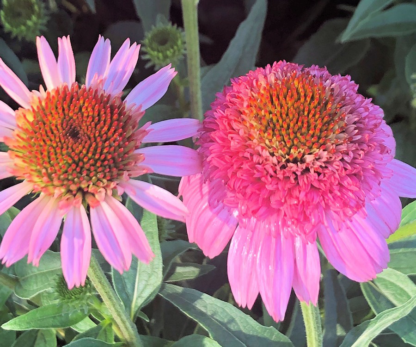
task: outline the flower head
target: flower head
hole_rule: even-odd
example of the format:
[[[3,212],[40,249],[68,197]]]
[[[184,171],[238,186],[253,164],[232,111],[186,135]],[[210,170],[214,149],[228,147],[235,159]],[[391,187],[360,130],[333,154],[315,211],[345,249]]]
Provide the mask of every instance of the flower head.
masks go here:
[[[37,38],[37,44],[40,67],[47,88],[31,92],[0,59],[0,85],[21,107],[15,111],[0,101],[0,137],[11,149],[6,153],[0,153],[0,178],[14,176],[23,182],[0,192],[0,215],[27,193],[38,193],[39,197],[26,207],[12,222],[0,246],[0,258],[8,266],[28,255],[28,262],[38,265],[40,258],[53,242],[64,218],[61,252],[63,273],[70,288],[84,284],[91,254],[90,223],[97,244],[107,261],[120,272],[129,269],[133,254],[143,262],[149,262],[154,256],[145,235],[137,221],[120,201],[124,191],[136,202],[150,211],[166,218],[184,220],[187,210],[179,199],[164,189],[132,178],[150,172],[179,176],[197,173],[200,168],[200,161],[195,151],[182,146],[142,147],[144,143],[175,141],[195,135],[199,126],[198,122],[190,119],[169,120],[153,125],[149,122],[138,129],[138,123],[144,112],[163,96],[176,73],[169,65],[140,83],[122,101],[121,93],[129,80],[138,59],[139,47],[126,41],[110,62],[110,42],[100,37],[90,58],[85,85],[79,85],[75,80],[75,62],[69,38],[59,39],[59,56],[57,61],[45,38]]]
[[[203,159],[203,173],[182,179],[179,189],[190,212],[186,221],[190,240],[197,243],[209,257],[218,255],[232,237],[228,258],[228,273],[233,294],[240,305],[251,307],[259,292],[269,312],[276,321],[283,320],[292,286],[300,300],[316,304],[319,290],[320,268],[317,239],[334,267],[349,278],[360,282],[372,279],[387,266],[389,255],[385,239],[396,230],[400,221],[401,207],[399,196],[416,197],[415,169],[394,159],[395,143],[390,127],[384,122],[382,110],[357,92],[358,86],[347,76],[332,76],[325,69],[314,66],[307,68],[284,62],[279,62],[265,68],[260,68],[234,80],[217,97],[206,114],[199,140],[199,151]]]

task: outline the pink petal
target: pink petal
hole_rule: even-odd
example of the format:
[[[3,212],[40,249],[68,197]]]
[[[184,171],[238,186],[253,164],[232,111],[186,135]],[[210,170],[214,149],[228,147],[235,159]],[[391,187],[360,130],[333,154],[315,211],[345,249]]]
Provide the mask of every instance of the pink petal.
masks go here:
[[[130,48],[130,41],[131,40],[127,39],[112,60],[109,66],[105,83],[104,88],[108,93],[113,94],[117,94],[121,92],[124,88],[128,82],[135,67],[137,63],[139,53],[140,45],[138,47],[135,42]]]
[[[172,176],[186,176],[196,174],[202,171],[201,159],[197,151],[187,147],[172,145],[168,145],[164,146],[156,146],[141,148],[134,152],[144,154],[145,158],[143,162],[139,165],[149,168],[152,172]]]
[[[16,124],[15,113],[13,109],[8,106],[8,105],[1,101],[0,102],[0,126],[9,128],[14,129],[16,128]]]
[[[227,265],[229,282],[235,299],[238,304],[243,307],[247,307],[251,309],[259,293],[257,278],[257,258],[259,249],[260,233],[255,230],[255,223],[250,223],[252,224],[246,227],[239,226],[236,230],[231,243],[228,255],[228,261]]]
[[[172,68],[170,64],[147,78],[136,86],[130,93],[125,100],[129,104],[142,105],[142,111],[150,107],[156,103],[166,92],[171,81],[175,77],[176,71]]]
[[[14,175],[10,173],[10,169],[13,165],[14,161],[12,160],[7,152],[0,152],[0,179],[1,179],[12,176]]]
[[[86,79],[86,86],[90,87],[94,79],[94,76],[97,80],[104,79],[106,76],[107,70],[110,63],[111,49],[110,42],[108,39],[104,41],[104,38],[100,36],[98,41],[94,48],[90,58],[87,70]]]
[[[186,119],[173,119],[162,121],[152,125],[146,129],[150,133],[143,139],[142,143],[161,142],[173,142],[195,136],[198,132],[202,124],[197,119],[184,118]]]
[[[118,216],[128,238],[131,250],[134,255],[141,261],[145,263],[149,263],[154,256],[148,241],[139,223],[128,210],[124,205],[114,198],[108,195],[105,200],[108,205],[115,213]]]
[[[5,141],[5,138],[12,138],[13,136],[13,130],[2,126],[0,126],[0,141],[3,142]]]
[[[23,182],[8,188],[0,192],[0,215],[7,211],[11,207],[25,195],[29,193],[33,189],[33,185],[25,181]]]
[[[295,237],[294,243],[295,259],[295,268],[293,282],[293,287],[299,300],[307,303],[311,303],[316,306],[319,293],[319,287],[321,271],[319,255],[318,249],[316,243],[308,243],[304,241],[299,237]]]
[[[134,180],[130,180],[119,184],[123,188],[130,197],[133,200],[138,204],[149,211],[162,217],[181,221],[185,222],[185,217],[189,212],[181,200],[166,190],[152,184],[146,182]]]
[[[386,146],[391,149],[391,154],[394,158],[396,151],[396,141],[395,141],[391,127],[388,125],[383,121],[381,127],[388,135],[388,137],[384,140]]]
[[[264,225],[258,228],[258,232],[263,233],[263,238],[260,243],[261,244],[257,264],[258,283],[260,293],[266,308],[275,321],[279,321],[284,319],[292,287],[294,267],[293,240],[291,236],[287,238],[279,231],[275,230],[275,225]]]
[[[46,39],[42,36],[43,37],[37,37],[36,43],[37,45],[38,58],[40,67],[45,84],[48,90],[51,90],[61,85],[61,81],[57,62],[51,48],[48,43]]]
[[[91,222],[93,234],[98,247],[106,260],[121,273],[125,270],[129,269],[131,262],[131,247],[129,238],[125,229],[119,217],[120,215],[113,211],[107,203],[108,199],[106,197],[106,200],[101,202],[99,206],[95,207],[91,207]]]
[[[71,289],[75,286],[78,287],[84,285],[89,267],[91,254],[91,233],[89,221],[84,207],[81,205],[70,208],[66,216],[61,242],[61,256],[63,273],[69,289]]]
[[[24,84],[8,66],[4,63],[2,59],[0,59],[0,84],[7,94],[23,107],[29,109],[32,96],[31,92],[28,89]]]
[[[401,197],[416,198],[416,169],[409,165],[394,158],[387,167],[393,170],[393,175],[391,179],[385,184],[390,187]]]
[[[30,240],[28,258],[28,263],[32,262],[34,266],[38,266],[40,259],[46,250],[51,246],[57,235],[62,221],[62,215],[58,207],[58,200],[53,197],[42,195],[39,199],[45,200],[46,204],[43,208],[36,211],[37,220],[33,227]]]
[[[75,60],[69,36],[67,37],[58,38],[59,53],[58,60],[58,66],[61,83],[66,83],[69,87],[75,82],[76,75],[75,64]]]
[[[228,243],[234,233],[237,226],[238,222],[230,210],[224,206],[222,202],[218,202],[218,205],[211,207],[209,201],[209,193],[211,189],[212,193],[221,188],[217,182],[210,185],[207,183],[203,184],[202,178],[200,174],[182,178],[179,188],[179,192],[183,197],[184,204],[189,210],[189,214],[186,219],[186,223],[189,240],[191,242],[196,242],[206,256],[212,258],[220,254]]]
[[[38,198],[21,211],[14,219],[7,230],[0,246],[0,259],[4,259],[2,262],[9,266],[21,259],[29,252],[29,248],[33,227],[42,211],[47,204],[47,200],[40,198]]]

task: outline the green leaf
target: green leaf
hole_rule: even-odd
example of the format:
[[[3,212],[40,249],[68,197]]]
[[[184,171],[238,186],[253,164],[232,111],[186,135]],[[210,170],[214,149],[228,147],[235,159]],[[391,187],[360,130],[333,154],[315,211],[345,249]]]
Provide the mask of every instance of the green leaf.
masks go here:
[[[14,331],[8,331],[0,329],[0,347],[10,347],[15,342],[16,338],[16,332]]]
[[[204,275],[215,269],[215,266],[207,264],[202,264],[204,265],[193,263],[175,263],[170,270],[166,275],[164,280],[167,282],[175,282],[194,279]]]
[[[301,346],[306,346],[306,333],[304,324],[299,300],[296,300],[296,302],[292,312],[291,319],[289,326],[285,334],[296,347]],[[269,318],[273,323],[267,325],[273,324],[277,327],[277,324],[267,312],[267,311],[263,303],[263,320],[266,314],[271,318]]]
[[[43,329],[38,332],[34,347],[56,347],[57,345],[56,332],[52,329]]]
[[[172,345],[172,347],[196,347],[194,346],[203,347],[221,347],[217,342],[207,337],[200,335],[190,335],[185,337],[184,337]]]
[[[92,338],[106,342],[111,343],[115,342],[114,341],[114,332],[112,328],[112,323],[108,323],[104,324],[103,321],[101,324],[94,327],[78,335],[73,339],[75,340],[79,340],[85,338]]]
[[[171,4],[171,0],[133,0],[134,5],[136,10],[136,12],[141,21],[146,32],[150,30],[152,26],[156,24],[157,15],[159,14],[163,15],[167,19],[169,19],[169,13]]]
[[[4,236],[5,233],[13,220],[17,215],[20,211],[14,207],[12,207],[9,209],[1,215],[0,216],[0,235],[3,236]]]
[[[86,331],[95,327],[96,327],[96,324],[88,317],[87,317],[84,319],[76,324],[71,326],[71,328],[80,333],[86,332]]]
[[[12,70],[27,87],[28,84],[28,79],[26,74],[20,61],[14,52],[11,50],[3,39],[0,39],[0,58],[2,58],[3,59],[5,64]]]
[[[60,254],[49,251],[46,251],[41,259],[38,267],[36,267],[31,264],[27,264],[26,258],[23,259],[15,265],[15,271],[19,281],[15,288],[15,293],[20,297],[26,299],[31,298],[37,294],[54,286],[58,275],[62,274],[61,265]]]
[[[329,72],[333,74],[344,73],[350,67],[356,64],[364,57],[370,46],[369,40],[365,40],[354,42],[349,42],[344,44],[335,42],[337,38],[346,25],[346,19],[333,19],[325,22],[313,36],[301,47],[292,62],[304,65],[308,67],[315,64],[322,67],[326,66]]]
[[[414,201],[403,208],[402,213],[400,227],[404,226],[408,224],[412,223],[416,221],[416,201]]]
[[[347,39],[343,39],[342,42],[372,37],[392,37],[405,35],[416,31],[416,5],[412,4],[400,4],[382,12],[378,12],[368,17],[364,20],[360,22],[358,26],[353,29],[349,34]]]
[[[408,275],[411,274],[416,274],[416,234],[411,236],[389,244],[390,254],[390,258],[389,267],[400,272]],[[411,223],[398,230],[406,228],[416,228],[416,223]]]
[[[341,38],[342,41],[347,41],[349,37],[351,32],[364,20],[372,14],[382,10],[394,1],[392,0],[361,0],[358,5],[348,25]]]
[[[409,84],[411,88],[415,88],[414,86],[416,83],[416,44],[415,44],[407,55],[405,59],[405,71],[406,79]]]
[[[145,335],[141,335],[140,337],[145,347],[168,347],[172,346],[173,342],[161,338]]]
[[[337,271],[330,269],[325,272],[324,281],[324,292],[325,314],[323,342],[324,346],[338,346],[348,331],[350,331],[352,327],[352,318],[346,295],[338,280],[338,275]]]
[[[121,347],[125,345],[121,342],[117,343],[107,343],[103,341],[94,339],[92,338],[84,338],[82,339],[73,341],[65,346],[68,347]]]
[[[210,335],[213,339],[223,346],[244,347],[270,347],[278,345],[281,346],[294,347],[288,338],[272,327],[265,327],[261,325],[235,307],[227,303],[195,290],[167,284],[163,286],[159,294],[178,308],[185,314],[200,324]]]
[[[201,81],[201,90],[203,98],[203,111],[207,110],[212,102],[215,98],[215,94],[221,91],[224,86],[230,84],[230,78],[240,76],[245,74],[254,67],[255,62],[261,39],[261,36],[267,10],[267,4],[266,0],[257,0],[251,9],[250,13],[244,22],[240,24],[235,36],[230,43],[226,51],[219,62],[206,73]]]
[[[35,342],[37,337],[38,331],[34,330],[30,330],[25,332],[13,343],[14,344],[10,347],[34,347]]]
[[[130,270],[123,273],[122,275],[114,269],[112,271],[114,288],[123,302],[131,318],[134,318],[138,310],[149,303],[157,293],[163,280],[162,271],[162,258],[160,248],[157,221],[157,216],[144,209],[141,225],[149,242],[155,257],[149,264],[144,264],[134,257]],[[134,208],[133,202],[129,207]]]
[[[59,305],[52,305],[42,306],[27,313],[21,316],[17,317],[2,325],[2,328],[8,330],[25,330],[36,329],[59,328],[64,328],[69,327],[83,320],[87,315],[83,307],[76,307],[63,304]]]
[[[86,3],[90,9],[93,13],[96,13],[95,0],[85,0]]]
[[[351,330],[346,336],[340,347],[361,347],[368,346],[370,342],[384,330],[402,318],[407,316],[416,306],[416,296],[400,306],[384,311],[371,320],[366,321]]]
[[[197,246],[186,241],[180,240],[176,240],[172,241],[165,241],[161,243],[161,249],[163,260],[164,270],[163,268],[164,276],[169,271],[174,259],[185,252],[190,249],[197,249]]]
[[[9,297],[12,293],[13,291],[7,287],[2,285],[0,285],[0,310],[6,302]]]

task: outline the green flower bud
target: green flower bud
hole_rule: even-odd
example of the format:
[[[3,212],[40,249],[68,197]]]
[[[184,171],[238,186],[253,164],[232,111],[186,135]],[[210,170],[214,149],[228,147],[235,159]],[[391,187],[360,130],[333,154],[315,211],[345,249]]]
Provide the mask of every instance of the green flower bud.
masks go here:
[[[3,0],[3,7],[0,13],[0,18],[6,32],[10,33],[12,37],[16,37],[20,40],[35,41],[36,36],[40,35],[41,31],[46,29],[46,24],[49,18],[45,6],[41,0]]]
[[[56,281],[55,292],[59,298],[63,302],[85,302],[85,304],[92,293],[92,285],[88,277],[84,286],[76,287],[72,289],[69,289],[64,277],[61,274]]]

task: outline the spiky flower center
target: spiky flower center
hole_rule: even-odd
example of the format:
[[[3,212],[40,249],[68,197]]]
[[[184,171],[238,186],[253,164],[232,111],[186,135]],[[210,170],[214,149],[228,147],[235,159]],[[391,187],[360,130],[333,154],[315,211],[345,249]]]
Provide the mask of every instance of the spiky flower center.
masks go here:
[[[113,97],[98,89],[84,87],[74,83],[70,88],[66,85],[47,92],[45,96],[39,97],[33,101],[30,109],[20,109],[16,112],[17,126],[13,139],[8,139],[12,157],[15,158],[15,175],[34,184],[35,190],[51,195],[69,194],[73,195],[90,193],[95,194],[101,189],[112,189],[125,172],[141,159],[132,152],[140,146],[135,133],[138,123],[138,117],[134,110],[128,109],[119,97]]]
[[[279,80],[273,79],[261,85],[258,90],[248,98],[248,104],[241,111],[244,118],[244,125],[251,129],[249,136],[251,140],[257,140],[260,144],[265,146],[270,154],[281,161],[297,162],[306,155],[312,155],[320,150],[332,150],[326,147],[331,144],[336,145],[341,143],[345,140],[345,136],[340,135],[346,126],[345,119],[346,114],[341,112],[342,100],[335,102],[333,92],[325,86],[321,78],[317,83],[315,77],[308,73],[299,74],[295,72]]]

